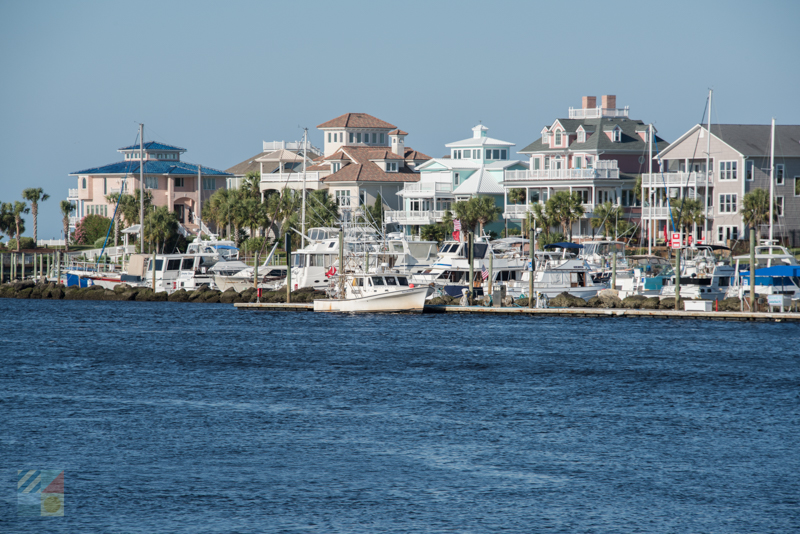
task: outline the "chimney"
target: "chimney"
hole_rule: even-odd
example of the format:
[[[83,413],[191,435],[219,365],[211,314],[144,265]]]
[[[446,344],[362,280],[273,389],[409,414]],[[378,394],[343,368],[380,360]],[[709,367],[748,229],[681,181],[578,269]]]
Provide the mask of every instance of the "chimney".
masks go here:
[[[583,96],[582,99],[582,109],[589,109],[596,108],[596,97],[594,96]]]
[[[602,109],[616,109],[616,95],[602,95]]]
[[[398,133],[389,133],[390,144],[390,148],[392,152],[393,152],[402,158],[404,158],[404,139],[405,135],[398,130],[394,130]],[[400,166],[404,165],[401,161]]]

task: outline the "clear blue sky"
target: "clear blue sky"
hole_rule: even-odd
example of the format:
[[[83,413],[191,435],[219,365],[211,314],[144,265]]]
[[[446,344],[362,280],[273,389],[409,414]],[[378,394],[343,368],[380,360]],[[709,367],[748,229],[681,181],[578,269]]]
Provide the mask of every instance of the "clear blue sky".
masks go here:
[[[714,123],[768,123],[773,116],[781,124],[800,124],[800,40],[797,36],[800,1],[640,1],[503,2],[443,1],[354,2],[180,1],[0,1],[0,201],[17,200],[25,187],[42,187],[53,197],[40,207],[39,237],[60,237],[59,203],[77,183],[68,173],[120,160],[117,149],[135,142],[139,122],[145,123],[145,137],[187,148],[184,160],[224,169],[260,152],[262,140],[297,140],[308,126],[312,143],[322,145],[316,125],[347,112],[367,112],[410,132],[406,144],[432,156],[443,156],[445,143],[468,137],[472,126],[483,120],[491,136],[516,143],[518,150],[537,138],[542,126],[566,115],[569,106],[579,107],[582,95],[616,94],[618,107],[630,106],[632,118],[654,123],[661,136],[671,142],[702,119],[708,88],[714,88]]]

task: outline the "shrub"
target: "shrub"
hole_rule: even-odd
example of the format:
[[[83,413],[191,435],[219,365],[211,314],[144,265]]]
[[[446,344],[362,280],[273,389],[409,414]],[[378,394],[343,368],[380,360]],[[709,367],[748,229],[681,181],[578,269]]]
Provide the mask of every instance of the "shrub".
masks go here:
[[[22,237],[20,241],[20,250],[27,250],[36,248],[35,244],[32,238],[28,237]],[[16,250],[17,246],[17,239],[10,239],[6,245],[7,249],[12,251]]]
[[[94,214],[86,215],[76,226],[75,235],[75,242],[79,244],[90,244],[94,243],[101,237],[105,237],[112,222],[109,218]]]

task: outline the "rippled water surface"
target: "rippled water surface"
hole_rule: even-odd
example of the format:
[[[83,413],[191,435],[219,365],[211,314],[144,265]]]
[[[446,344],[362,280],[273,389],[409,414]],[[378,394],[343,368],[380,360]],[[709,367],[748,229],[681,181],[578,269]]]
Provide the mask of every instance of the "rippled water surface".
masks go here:
[[[0,496],[0,532],[220,532],[364,533],[515,532],[797,532],[800,528],[800,326],[645,319],[598,319],[425,315],[341,315],[236,311],[231,305],[0,300]],[[17,518],[16,482],[18,469],[65,469],[65,516],[60,518]]]

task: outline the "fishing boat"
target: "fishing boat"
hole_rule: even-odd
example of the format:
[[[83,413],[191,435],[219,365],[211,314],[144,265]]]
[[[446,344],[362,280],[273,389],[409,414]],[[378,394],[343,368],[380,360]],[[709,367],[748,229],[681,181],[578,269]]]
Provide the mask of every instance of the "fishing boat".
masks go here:
[[[659,296],[666,280],[673,276],[673,266],[663,257],[652,255],[633,255],[627,257],[628,269],[617,272],[615,289],[619,291],[618,295],[621,299],[637,295],[648,297],[655,297]]]
[[[314,311],[329,312],[422,312],[428,290],[426,286],[416,287],[407,277],[393,273],[351,273],[341,276],[332,276],[328,293],[331,298],[314,300]]]
[[[577,252],[582,246],[574,243],[561,242],[544,246],[544,255],[535,254],[536,264],[533,272],[534,280],[534,292],[543,294],[548,298],[553,298],[564,292],[586,300],[597,295],[599,291],[608,287],[603,284],[594,282],[591,275],[591,271],[585,261],[578,256]],[[508,281],[507,294],[516,299],[529,292],[531,271],[526,269],[522,274],[520,281]]]

